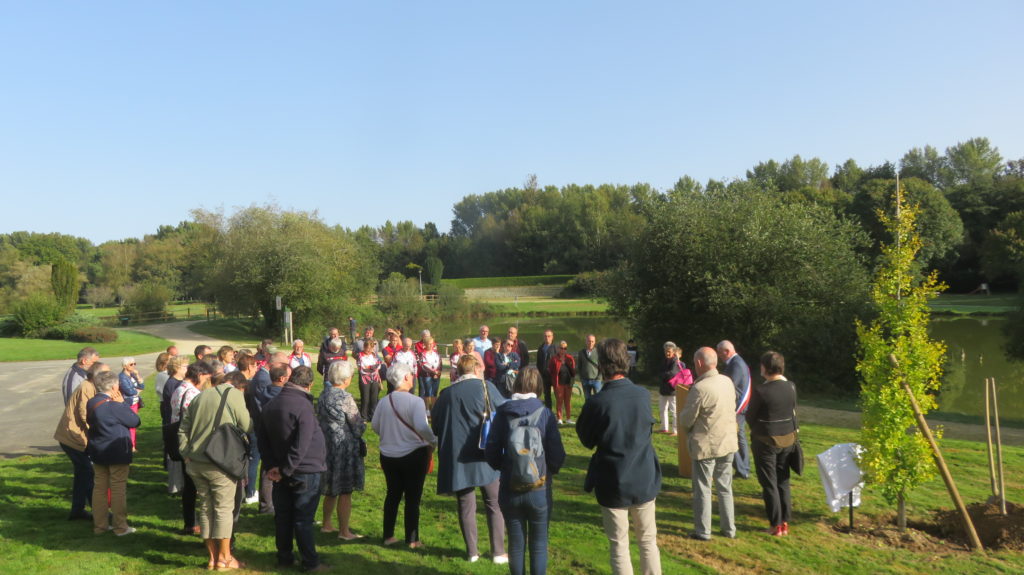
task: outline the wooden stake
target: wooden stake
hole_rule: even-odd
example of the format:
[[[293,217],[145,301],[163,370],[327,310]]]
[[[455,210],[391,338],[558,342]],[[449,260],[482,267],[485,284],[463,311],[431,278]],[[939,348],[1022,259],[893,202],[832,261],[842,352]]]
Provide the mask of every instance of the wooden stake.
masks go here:
[[[996,474],[993,451],[993,445],[990,408],[991,408],[991,382],[990,378],[985,378],[984,382],[985,388],[985,419],[986,429],[987,451],[990,479],[990,485],[993,498],[998,497],[998,487],[996,479]]]
[[[992,386],[993,413],[995,420],[996,444],[996,456],[998,463],[999,492],[1000,510],[1001,515],[1006,516],[1005,489],[1003,467],[1003,460],[1001,450],[1001,432],[998,408],[998,392],[995,378],[991,378]]]
[[[974,551],[983,552],[983,548],[974,526],[937,444],[921,411],[912,390],[905,378],[902,378],[902,386],[907,394],[919,428],[931,447],[934,459],[951,497],[961,516],[964,527]],[[898,361],[894,354],[890,354],[889,359],[894,368],[898,368]]]

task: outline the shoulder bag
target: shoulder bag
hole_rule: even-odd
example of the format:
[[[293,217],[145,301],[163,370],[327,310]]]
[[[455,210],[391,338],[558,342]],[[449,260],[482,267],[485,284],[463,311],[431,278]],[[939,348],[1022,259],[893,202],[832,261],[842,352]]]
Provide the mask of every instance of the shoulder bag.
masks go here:
[[[220,405],[214,423],[214,430],[204,452],[207,458],[218,467],[230,478],[237,481],[247,476],[250,453],[250,445],[247,433],[239,428],[233,423],[221,423],[229,395],[234,389],[229,386],[222,395]]]
[[[389,394],[388,396],[392,411],[398,420],[415,434],[422,441],[427,444],[429,451],[429,461],[427,471],[428,474],[434,472],[433,446],[422,437],[417,430],[402,418],[395,406],[393,400],[393,395]]]
[[[787,463],[790,469],[798,475],[802,475],[804,468],[804,455],[801,443],[799,437],[799,430],[797,422],[795,400],[796,395],[794,383],[790,382],[794,395],[794,410],[792,419],[794,430],[796,437],[793,450],[790,453]]]
[[[482,415],[481,427],[479,435],[478,446],[479,450],[485,450],[491,428],[494,418],[494,413],[491,407],[491,402],[487,382],[482,379],[485,406]]]

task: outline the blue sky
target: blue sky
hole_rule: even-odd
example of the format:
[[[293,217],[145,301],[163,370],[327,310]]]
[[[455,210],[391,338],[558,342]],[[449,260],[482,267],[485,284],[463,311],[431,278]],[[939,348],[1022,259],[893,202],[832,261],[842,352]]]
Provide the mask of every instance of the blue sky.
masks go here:
[[[730,179],[763,160],[818,156],[833,166],[852,156],[863,166],[897,160],[911,147],[931,144],[941,149],[972,137],[987,136],[1008,160],[1024,157],[1024,116],[1021,111],[1022,2],[532,2],[69,2],[0,0],[0,193],[5,201],[0,231],[57,231],[100,241],[140,236],[188,218],[192,208],[233,210],[254,203],[274,202],[287,209],[317,210],[325,222],[352,228],[405,219],[449,228],[451,206],[465,196],[521,185],[534,172],[541,185],[647,182],[663,190],[682,177]]]

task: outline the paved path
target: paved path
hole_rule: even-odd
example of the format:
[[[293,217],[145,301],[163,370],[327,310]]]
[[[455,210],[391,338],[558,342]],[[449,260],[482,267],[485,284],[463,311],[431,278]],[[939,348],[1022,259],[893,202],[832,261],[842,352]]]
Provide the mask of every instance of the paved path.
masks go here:
[[[5,397],[0,407],[0,421],[3,431],[0,435],[0,458],[61,451],[58,444],[52,437],[64,408],[59,386],[62,377],[75,359],[71,358],[64,360],[0,363],[0,396]],[[215,348],[228,342],[210,339],[191,331],[188,327],[197,322],[176,322],[137,327],[132,330],[151,334],[173,341],[180,349],[181,353],[190,354],[197,344],[204,343]],[[135,356],[144,377],[152,375],[158,353]],[[101,357],[101,361],[110,364],[113,370],[120,371],[121,357]],[[149,412],[158,416],[157,405],[144,407],[142,416]]]

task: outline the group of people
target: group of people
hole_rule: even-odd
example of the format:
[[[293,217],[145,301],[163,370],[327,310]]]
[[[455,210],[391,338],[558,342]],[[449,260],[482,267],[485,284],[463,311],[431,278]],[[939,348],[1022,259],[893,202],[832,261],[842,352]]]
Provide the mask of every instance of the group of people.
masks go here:
[[[204,540],[209,568],[224,571],[245,566],[233,555],[233,534],[242,504],[259,502],[260,513],[274,514],[278,565],[325,570],[316,550],[314,520],[323,496],[322,530],[348,541],[364,537],[351,529],[352,493],[364,488],[367,427],[379,436],[379,460],[387,488],[383,510],[383,544],[420,548],[419,512],[426,475],[436,468],[438,494],[454,494],[468,561],[481,557],[476,526],[477,488],[483,496],[493,563],[509,565],[512,574],[546,572],[547,532],[554,500],[552,480],[566,460],[559,426],[572,423],[583,447],[594,449],[583,489],[596,495],[615,573],[631,573],[628,539],[630,518],[634,521],[643,573],[661,573],[654,508],[662,476],[652,442],[654,420],[648,391],[629,380],[638,354],[622,340],[586,336],[584,347],[575,355],[548,329],[531,365],[529,349],[511,326],[505,339],[490,339],[488,326],[481,326],[479,337],[455,340],[449,355],[451,384],[441,392],[442,357],[428,329],[414,342],[398,329],[389,329],[382,353],[371,326],[350,350],[333,327],[323,341],[315,367],[323,377],[324,387],[315,400],[313,363],[301,340],[294,341],[291,353],[275,350],[267,340],[255,351],[197,346],[192,363],[172,346],[158,357],[156,386],[164,430],[168,491],[181,496],[183,534],[197,534]],[[796,439],[794,413],[795,387],[783,377],[783,356],[770,351],[761,361],[766,383],[751,387],[749,370],[727,340],[714,349],[702,348],[694,355],[695,378],[676,422],[676,406],[662,400],[662,432],[686,431],[693,457],[695,539],[710,539],[710,483],[716,484],[723,535],[735,537],[731,491],[732,465],[743,465],[740,421],[751,423],[754,457],[774,535],[787,535],[790,510],[787,470],[781,469]],[[127,535],[126,484],[142,402],[132,399],[144,386],[132,358],[124,359],[121,378],[110,373],[93,348],[84,348],[62,382],[66,406],[55,436],[75,467],[71,519],[92,519],[94,531]],[[249,468],[242,474],[227,472],[208,452],[211,439],[227,427],[246,437],[250,445]],[[663,379],[679,380],[681,350],[668,341]],[[572,384],[578,375],[586,399],[576,422],[571,418]],[[397,515],[404,500],[404,537],[396,537]],[[358,383],[359,399],[348,391],[354,377]],[[90,492],[93,514],[85,512]],[[716,370],[721,356],[724,375]]]
[[[733,474],[742,479],[749,478],[752,458],[760,486],[770,526],[767,532],[774,536],[788,536],[792,510],[790,491],[790,474],[798,440],[795,385],[784,377],[784,356],[774,351],[765,352],[760,359],[761,383],[753,383],[748,365],[737,353],[732,342],[723,339],[715,348],[702,347],[692,356],[696,379],[681,360],[682,350],[671,341],[664,344],[665,357],[659,390],[663,433],[676,435],[679,427],[685,429],[690,457],[693,487],[694,539],[706,541],[711,539],[711,499],[712,483],[717,496],[721,535],[731,538],[736,536],[732,488]],[[675,389],[680,384],[690,390],[676,417]],[[751,442],[747,441],[746,426],[750,427]]]

